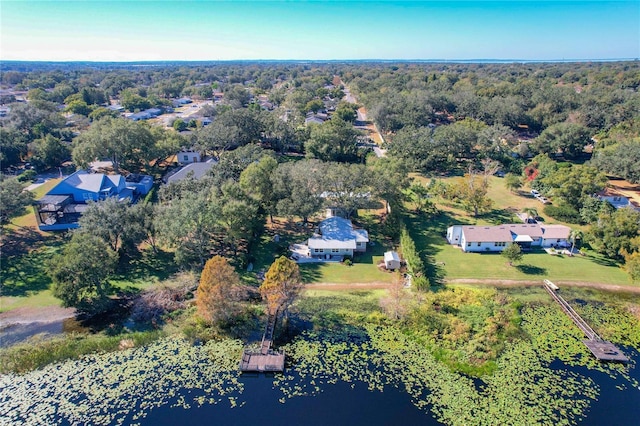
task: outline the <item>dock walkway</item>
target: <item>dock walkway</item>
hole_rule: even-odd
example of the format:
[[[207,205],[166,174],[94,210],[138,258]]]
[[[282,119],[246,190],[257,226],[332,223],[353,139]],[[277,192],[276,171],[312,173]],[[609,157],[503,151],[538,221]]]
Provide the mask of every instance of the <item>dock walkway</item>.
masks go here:
[[[558,288],[555,284],[548,280],[544,280],[544,288],[561,307],[565,313],[569,316],[576,325],[583,332],[587,339],[582,341],[585,345],[598,360],[605,361],[628,362],[628,359],[613,343],[603,340],[569,304],[568,302],[557,293]]]
[[[280,372],[284,371],[284,367],[285,355],[284,351],[276,351],[271,348],[273,339],[273,335],[277,319],[277,312],[274,314],[270,314],[267,321],[261,344],[260,351],[256,352],[245,349],[240,363],[240,370],[243,372]]]

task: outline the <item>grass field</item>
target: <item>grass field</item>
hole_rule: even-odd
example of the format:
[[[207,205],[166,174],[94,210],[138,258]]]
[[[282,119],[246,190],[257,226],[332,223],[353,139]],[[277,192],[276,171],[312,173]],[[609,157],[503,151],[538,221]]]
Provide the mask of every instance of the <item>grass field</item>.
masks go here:
[[[513,266],[509,266],[505,258],[496,253],[466,253],[456,247],[449,245],[445,238],[447,227],[456,224],[494,225],[518,220],[513,214],[527,207],[536,207],[546,223],[559,223],[575,228],[586,228],[553,220],[541,213],[543,207],[536,199],[523,195],[514,194],[506,190],[503,178],[492,177],[488,195],[494,202],[495,210],[475,218],[451,204],[435,199],[440,213],[435,217],[427,219],[422,216],[410,213],[407,218],[407,225],[418,247],[433,266],[430,272],[431,278],[436,282],[446,279],[473,279],[538,280],[547,279],[563,281],[586,282],[621,285],[632,285],[627,275],[618,264],[592,251],[585,250],[587,256],[552,256],[541,250],[525,254],[522,261]]]
[[[488,225],[495,225],[510,222],[518,223],[521,221],[516,217],[516,213],[522,212],[524,208],[535,208],[539,216],[543,218],[544,223],[553,224],[562,224],[575,229],[585,230],[589,227],[559,221],[544,214],[543,210],[544,206],[540,201],[530,195],[528,187],[524,187],[515,193],[505,189],[505,179],[493,176],[489,178],[489,186],[487,195],[493,202],[493,210],[488,213],[480,215],[476,218],[473,217],[454,204],[445,200],[438,198],[435,199],[439,209],[457,216],[459,223],[467,224]],[[415,174],[411,174],[415,179],[426,185],[430,180]],[[447,183],[457,178],[455,177],[441,178],[439,179]]]
[[[352,266],[347,266],[341,263],[332,263],[310,264],[300,265],[301,275],[305,283],[317,283],[321,282],[330,283],[360,283],[383,282],[391,282],[394,276],[393,273],[382,271],[375,266],[384,258],[382,254],[373,255],[370,253],[356,257]],[[375,251],[378,252],[383,249]]]
[[[631,285],[626,273],[616,264],[594,253],[584,256],[552,256],[543,251],[538,251],[525,254],[522,261],[511,267],[501,254],[477,253],[466,253],[453,246],[447,245],[435,256],[436,262],[443,262],[447,278],[454,279],[463,278],[486,279],[540,280],[544,279],[583,282],[592,282],[621,285]]]

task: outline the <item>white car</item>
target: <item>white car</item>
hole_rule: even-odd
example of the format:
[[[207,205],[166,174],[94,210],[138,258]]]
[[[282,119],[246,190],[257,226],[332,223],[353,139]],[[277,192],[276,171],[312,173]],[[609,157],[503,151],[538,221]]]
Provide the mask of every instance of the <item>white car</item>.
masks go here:
[[[538,196],[540,197],[537,197],[540,202],[544,204],[549,204],[550,202],[550,200],[543,196]]]
[[[533,196],[536,197],[540,196],[540,193],[536,190],[532,190],[530,191]]]

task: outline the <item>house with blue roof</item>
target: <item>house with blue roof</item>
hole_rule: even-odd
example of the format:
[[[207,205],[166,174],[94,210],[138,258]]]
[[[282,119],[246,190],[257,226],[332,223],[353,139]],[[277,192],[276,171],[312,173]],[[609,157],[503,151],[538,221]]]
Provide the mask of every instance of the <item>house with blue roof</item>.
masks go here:
[[[39,229],[44,231],[65,230],[78,227],[78,219],[87,207],[87,203],[99,201],[116,196],[118,200],[134,202],[141,196],[146,195],[151,189],[153,185],[153,177],[144,175],[131,175],[126,178],[121,175],[108,175],[100,173],[91,173],[85,170],[78,170],[60,182],[44,196],[36,201],[36,217]]]

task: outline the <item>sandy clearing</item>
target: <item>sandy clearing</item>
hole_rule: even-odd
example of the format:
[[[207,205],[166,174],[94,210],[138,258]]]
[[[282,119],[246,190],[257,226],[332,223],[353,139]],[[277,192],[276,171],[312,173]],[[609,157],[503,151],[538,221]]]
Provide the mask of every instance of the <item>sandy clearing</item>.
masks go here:
[[[0,313],[0,329],[11,325],[18,324],[47,323],[61,321],[65,319],[74,317],[76,313],[75,308],[64,308],[56,306],[50,306],[46,307],[23,307]]]

